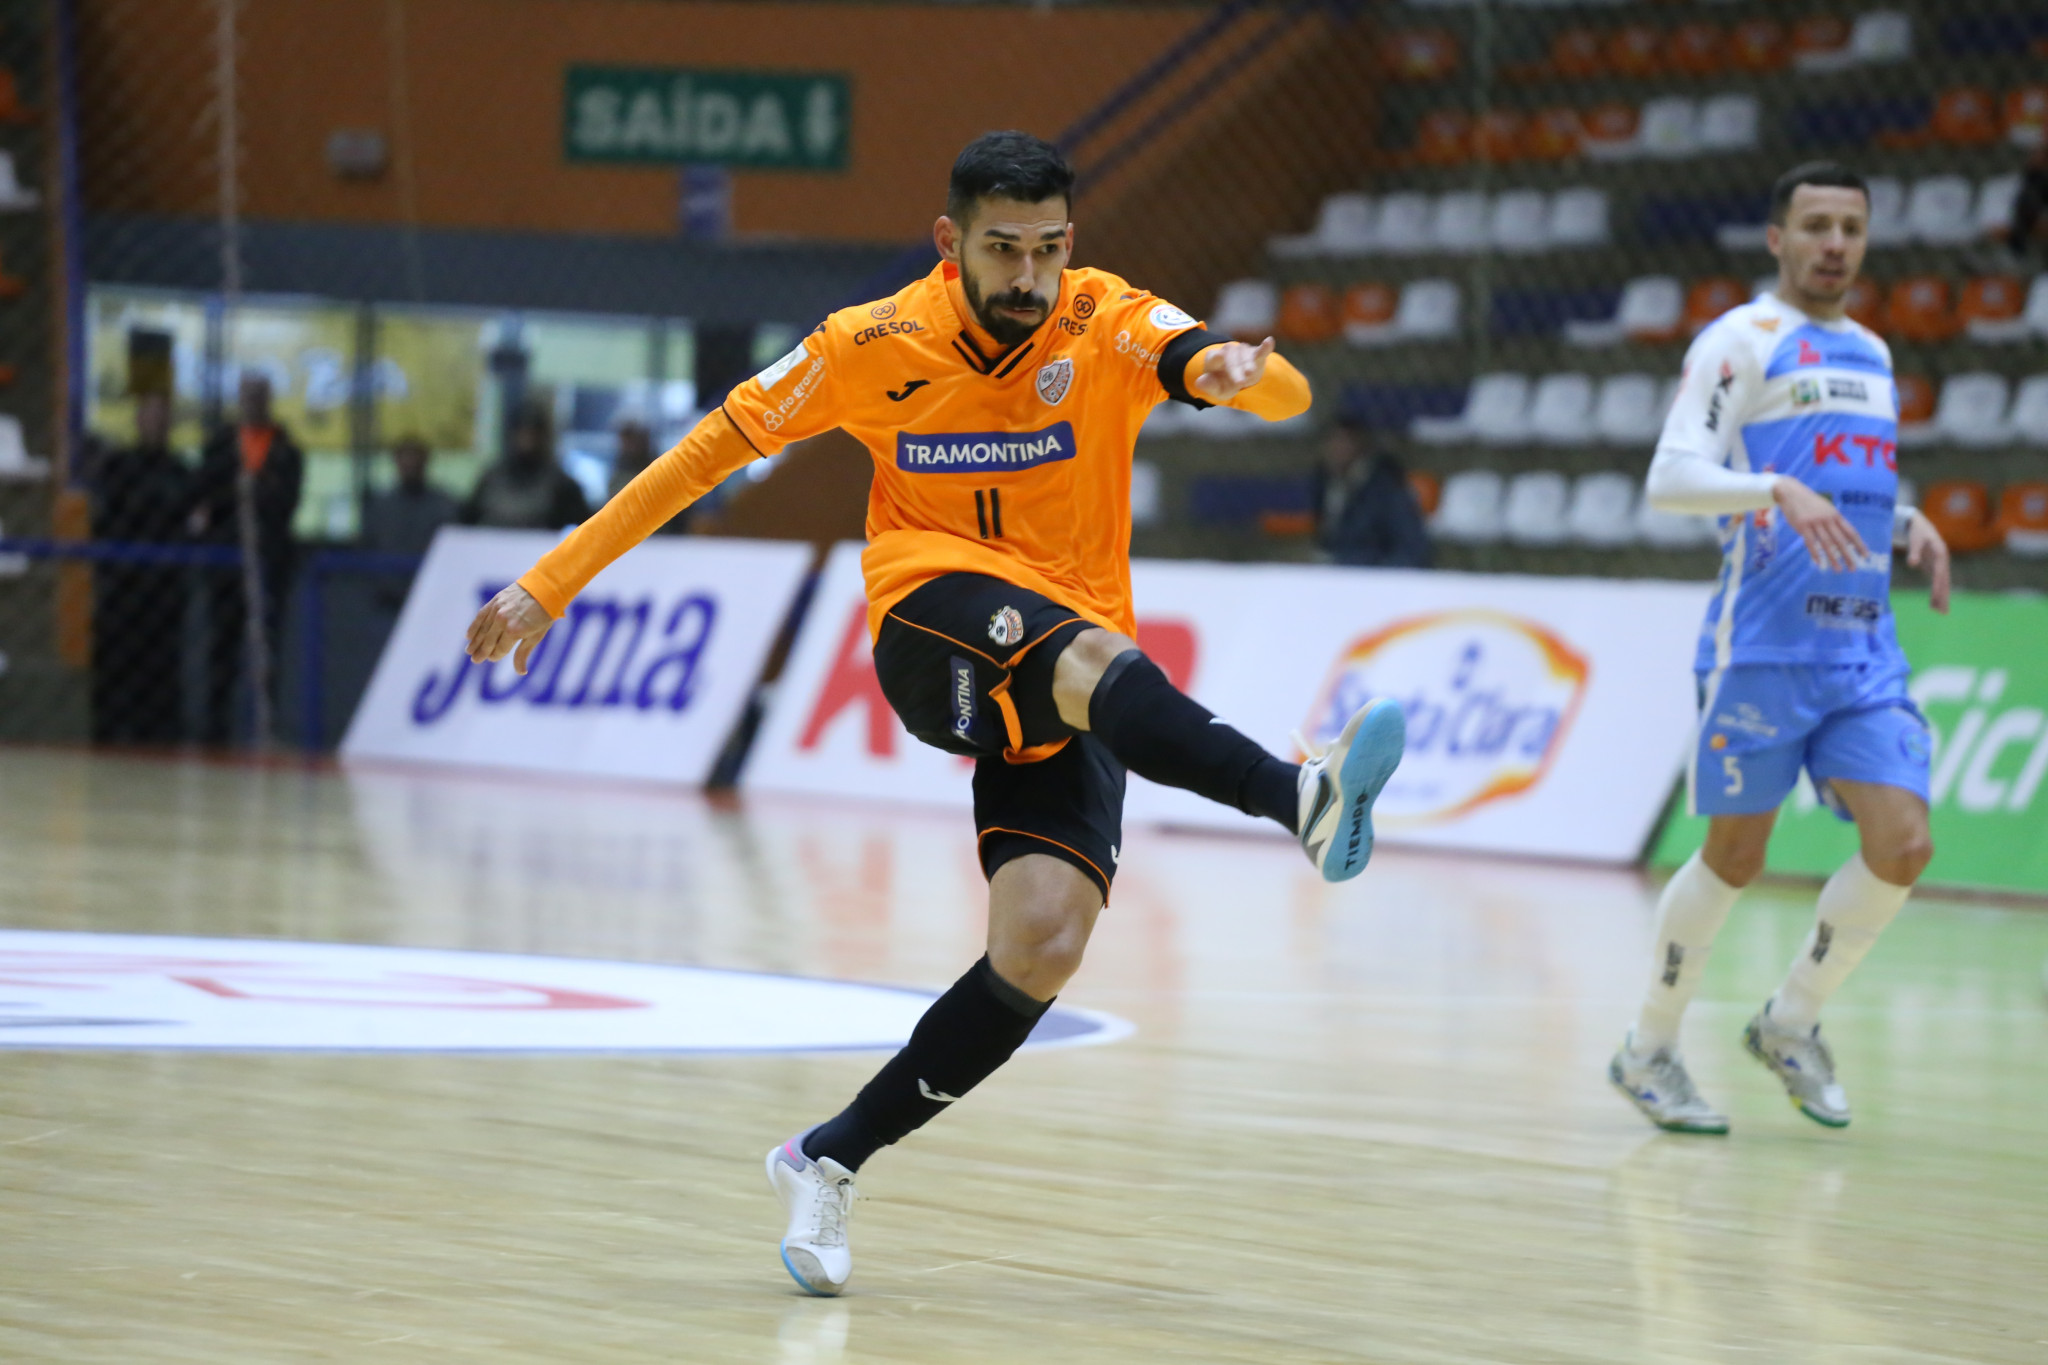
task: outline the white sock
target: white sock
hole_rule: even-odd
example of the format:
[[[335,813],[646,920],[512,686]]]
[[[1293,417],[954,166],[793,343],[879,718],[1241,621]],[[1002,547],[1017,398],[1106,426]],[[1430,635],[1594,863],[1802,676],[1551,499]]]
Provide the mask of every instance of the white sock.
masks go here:
[[[1652,978],[1635,1025],[1630,1047],[1640,1057],[1663,1049],[1676,1049],[1683,1013],[1697,991],[1715,939],[1741,891],[1714,874],[1696,851],[1668,882],[1660,898]]]
[[[1817,1024],[1819,1011],[1871,949],[1884,927],[1895,917],[1913,889],[1884,881],[1871,872],[1858,852],[1826,882],[1819,896],[1816,924],[1793,963],[1787,979],[1768,1005],[1772,1024],[1791,1031],[1808,1032]]]

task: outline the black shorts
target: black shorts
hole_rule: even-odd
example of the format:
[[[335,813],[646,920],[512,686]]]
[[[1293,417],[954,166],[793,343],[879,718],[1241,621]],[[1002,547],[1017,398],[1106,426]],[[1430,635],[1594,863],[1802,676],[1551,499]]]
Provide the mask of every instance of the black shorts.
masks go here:
[[[975,758],[974,803],[981,862],[987,876],[1018,855],[1040,852],[1064,859],[1092,878],[1107,899],[1120,847],[1125,768],[1095,739],[1061,721],[1052,695],[1053,667],[1061,650],[1092,623],[1042,595],[985,575],[953,572],[919,587],[886,614],[873,653],[881,691],[913,736],[939,749]]]

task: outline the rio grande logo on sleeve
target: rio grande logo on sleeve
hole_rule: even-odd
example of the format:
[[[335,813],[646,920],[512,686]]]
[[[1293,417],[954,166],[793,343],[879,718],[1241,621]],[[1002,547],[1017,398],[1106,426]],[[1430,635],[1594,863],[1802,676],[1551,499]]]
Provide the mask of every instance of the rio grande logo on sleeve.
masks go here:
[[[1021,642],[1024,634],[1024,625],[1020,612],[1012,606],[1004,606],[992,616],[988,629],[989,638],[998,646],[1007,647]]]
[[[1338,656],[1306,728],[1313,743],[1328,744],[1356,710],[1374,697],[1394,697],[1403,707],[1408,733],[1405,758],[1374,808],[1389,827],[1441,824],[1538,786],[1559,751],[1585,694],[1591,666],[1585,656],[1547,628],[1519,617],[1484,609],[1461,609],[1408,618],[1354,642]]]
[[[1063,356],[1042,366],[1036,375],[1036,389],[1042,400],[1050,405],[1058,405],[1068,393],[1072,383],[1074,370],[1072,358]]]
[[[1195,325],[1196,319],[1179,308],[1167,303],[1160,303],[1151,310],[1149,317],[1152,326],[1161,330],[1179,330]]]

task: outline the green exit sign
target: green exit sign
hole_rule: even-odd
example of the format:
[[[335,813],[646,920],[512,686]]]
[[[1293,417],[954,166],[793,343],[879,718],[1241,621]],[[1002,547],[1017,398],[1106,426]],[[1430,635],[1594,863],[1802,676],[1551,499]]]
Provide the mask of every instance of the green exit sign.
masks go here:
[[[648,67],[570,66],[565,74],[564,151],[569,162],[647,164],[708,163],[740,168],[819,172],[843,170],[846,164],[852,87],[846,75],[823,73],[776,73]]]

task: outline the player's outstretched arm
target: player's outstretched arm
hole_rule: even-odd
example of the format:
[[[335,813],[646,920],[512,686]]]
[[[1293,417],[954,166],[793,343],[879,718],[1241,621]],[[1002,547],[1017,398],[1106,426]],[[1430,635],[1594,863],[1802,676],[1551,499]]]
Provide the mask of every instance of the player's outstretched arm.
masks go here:
[[[1938,614],[1947,614],[1950,608],[1951,588],[1950,552],[1943,537],[1925,515],[1915,509],[1910,511],[1906,534],[1907,561],[1910,566],[1927,571],[1930,581],[1930,604]]]
[[[523,675],[534,648],[575,596],[599,572],[758,454],[722,409],[708,414],[683,440],[651,464],[588,520],[576,528],[517,582],[500,592],[476,614],[467,633],[466,650],[473,662],[496,662],[511,654],[515,671]]]
[[[1772,496],[1785,522],[1801,536],[1815,565],[1826,570],[1847,571],[1859,567],[1870,553],[1859,533],[1831,500],[1792,477],[1780,475],[1773,486]]]
[[[1188,390],[1210,403],[1243,409],[1270,421],[1285,420],[1308,410],[1312,396],[1306,377],[1285,358],[1275,354],[1275,342],[1269,337],[1256,347],[1235,341],[1205,347],[1189,359],[1184,376]]]

